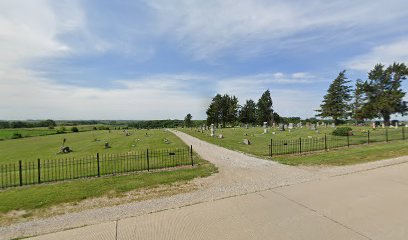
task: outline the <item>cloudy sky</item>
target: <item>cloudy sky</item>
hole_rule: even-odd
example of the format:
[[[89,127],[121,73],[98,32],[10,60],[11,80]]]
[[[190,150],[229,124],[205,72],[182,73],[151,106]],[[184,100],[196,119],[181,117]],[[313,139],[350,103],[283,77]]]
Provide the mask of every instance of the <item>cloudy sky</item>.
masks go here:
[[[314,115],[328,86],[341,70],[346,69],[349,79],[366,79],[367,72],[378,62],[389,64],[395,61],[408,63],[408,10],[405,0],[308,0],[218,0],[171,0],[66,0],[0,0],[0,119],[180,119],[190,112],[195,119],[205,119],[205,108],[216,93],[229,93],[237,96],[242,103],[249,98],[257,100],[265,89],[270,89],[274,103],[274,109],[283,116],[310,117]],[[406,82],[403,90],[408,90]]]

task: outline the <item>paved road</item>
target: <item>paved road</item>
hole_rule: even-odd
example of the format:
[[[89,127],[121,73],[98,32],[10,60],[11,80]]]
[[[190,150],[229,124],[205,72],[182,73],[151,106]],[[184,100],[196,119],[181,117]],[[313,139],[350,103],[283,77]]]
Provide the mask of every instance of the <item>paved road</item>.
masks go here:
[[[389,239],[408,239],[408,210],[406,206],[408,202],[408,163],[400,164],[352,174],[344,175],[322,180],[304,183],[213,201],[121,220],[48,235],[39,237],[34,239],[141,239],[242,239]]]
[[[219,168],[219,173],[211,177],[193,181],[200,189],[196,191],[164,198],[67,214],[47,219],[28,222],[0,228],[0,239],[31,235],[43,235],[35,239],[262,239],[404,239],[408,223],[403,203],[408,194],[405,188],[408,180],[405,175],[408,169],[408,157],[344,167],[316,168],[291,167],[252,157],[212,145],[182,133],[174,132],[188,144],[193,144],[195,149],[202,157],[215,163]],[[75,229],[63,231],[70,228]]]

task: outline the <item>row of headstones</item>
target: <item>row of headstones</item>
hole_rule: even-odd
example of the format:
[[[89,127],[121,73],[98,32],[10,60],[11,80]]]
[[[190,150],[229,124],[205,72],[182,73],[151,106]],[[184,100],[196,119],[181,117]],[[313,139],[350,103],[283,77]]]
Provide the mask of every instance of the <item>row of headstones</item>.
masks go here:
[[[388,127],[393,128],[397,128],[399,127],[399,123],[397,122],[395,122],[395,125],[391,125]],[[372,124],[372,128],[374,129],[378,126],[377,125],[374,121]],[[381,125],[381,128],[385,128],[385,124],[383,122]],[[408,124],[405,124],[405,127],[408,127]]]

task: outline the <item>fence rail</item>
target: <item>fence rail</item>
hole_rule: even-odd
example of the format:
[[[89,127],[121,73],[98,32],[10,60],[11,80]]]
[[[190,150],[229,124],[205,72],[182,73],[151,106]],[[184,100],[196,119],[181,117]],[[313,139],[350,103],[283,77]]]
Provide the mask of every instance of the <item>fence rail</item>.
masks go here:
[[[353,132],[353,134],[348,136],[331,136],[325,135],[322,137],[313,137],[293,139],[281,140],[271,139],[269,147],[269,156],[291,154],[299,154],[309,152],[325,150],[342,147],[348,147],[352,145],[367,144],[378,142],[387,142],[397,140],[406,140],[405,131],[406,131],[404,127],[397,129],[383,129],[360,132]]]
[[[99,177],[105,175],[114,175],[124,173],[169,168],[188,165],[194,166],[192,145],[190,148],[184,148],[156,150],[147,149],[143,151],[114,154],[94,154],[96,155],[77,158],[70,158],[51,160],[45,160],[37,159],[37,161],[21,161],[14,163],[0,165],[0,189],[4,188],[58,181],[92,177]]]

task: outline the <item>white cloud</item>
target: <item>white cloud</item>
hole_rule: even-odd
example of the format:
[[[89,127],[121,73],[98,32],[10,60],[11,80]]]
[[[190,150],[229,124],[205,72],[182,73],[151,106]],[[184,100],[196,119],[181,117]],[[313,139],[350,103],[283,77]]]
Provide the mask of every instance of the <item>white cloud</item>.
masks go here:
[[[293,48],[300,45],[304,48],[323,39],[329,43],[338,44],[363,38],[369,39],[374,35],[379,36],[398,31],[405,27],[394,22],[406,19],[408,11],[401,1],[394,0],[348,1],[340,0],[334,1],[314,0],[306,2],[302,1],[264,0],[227,0],[223,1],[211,0],[206,1],[184,0],[171,1],[161,0],[150,0],[146,2],[156,12],[157,29],[169,36],[173,36],[186,51],[198,59],[211,59],[227,53],[237,56],[259,55],[272,46],[275,52],[283,48]],[[325,47],[319,44],[319,48]]]
[[[363,71],[368,71],[372,69],[376,64],[381,63],[385,65],[389,65],[395,62],[401,62],[408,63],[408,38],[406,39],[402,39],[391,43],[378,46],[371,49],[368,53],[354,57],[354,58],[342,64],[346,67],[354,70]]]

